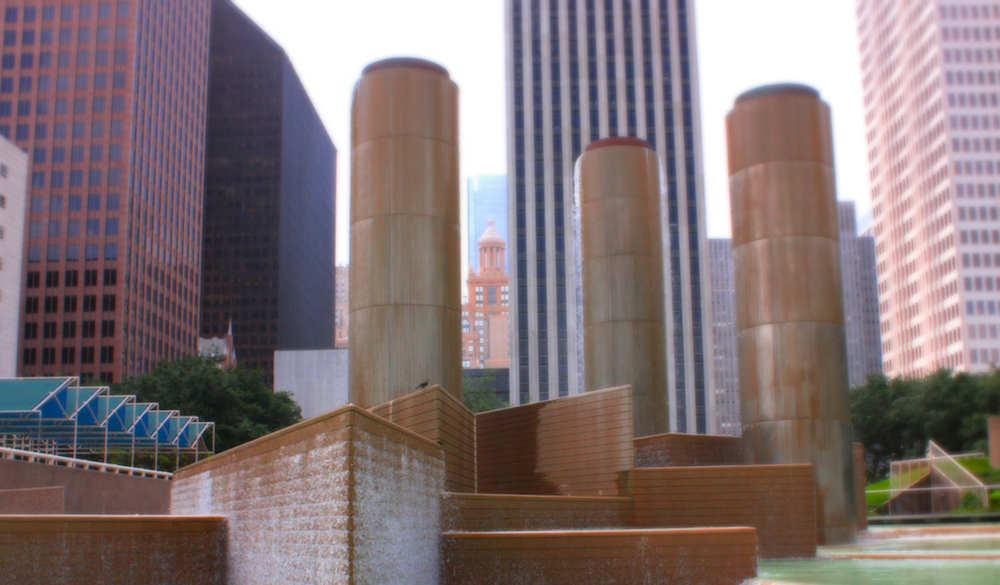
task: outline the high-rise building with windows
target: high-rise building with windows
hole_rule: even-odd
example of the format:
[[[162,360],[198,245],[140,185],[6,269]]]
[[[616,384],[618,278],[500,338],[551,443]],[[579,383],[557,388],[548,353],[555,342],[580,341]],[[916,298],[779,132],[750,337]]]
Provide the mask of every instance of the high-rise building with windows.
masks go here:
[[[864,384],[869,376],[882,373],[881,339],[878,306],[877,276],[875,262],[875,240],[870,236],[858,236],[854,201],[838,202],[838,217],[841,267],[843,288],[845,333],[847,346],[848,377],[851,387]]]
[[[52,4],[13,0],[4,3],[2,62],[0,69],[0,132],[26,151],[31,157],[25,250],[20,372],[25,375],[75,374],[111,382],[150,369],[157,360],[174,359],[197,349],[204,151],[210,5],[208,0],[125,0],[106,2],[67,0]]]
[[[16,376],[18,363],[19,317],[21,313],[21,272],[24,239],[23,235],[28,169],[28,157],[17,145],[0,136],[0,378]]]
[[[480,235],[484,233],[492,222],[496,231],[502,234],[508,234],[507,209],[507,179],[505,175],[480,175],[468,179],[467,202],[468,219],[467,232],[468,240],[467,244],[468,264],[476,271],[480,271],[478,243]]]
[[[981,372],[1000,362],[1000,221],[996,204],[1000,178],[1000,4],[995,2],[876,0],[856,0],[866,118],[880,309],[883,364],[886,375],[921,376],[941,367]]]
[[[511,352],[511,402],[517,404],[577,393],[582,387],[582,311],[573,194],[574,163],[588,142],[610,136],[635,136],[649,141],[661,157],[666,193],[663,208],[667,257],[668,368],[671,429],[682,432],[713,432],[715,422],[711,380],[706,370],[711,348],[708,291],[701,278],[707,268],[696,49],[693,4],[690,0],[506,0],[508,106],[508,203],[512,326]]]
[[[262,372],[268,386],[273,384],[274,350],[333,349],[335,335],[334,182],[336,150],[284,50],[229,0],[212,0],[212,10],[205,173],[205,212],[203,228],[202,337],[215,337],[224,333],[232,322],[233,340],[241,364]]]
[[[709,252],[710,284],[712,311],[713,347],[712,374],[714,378],[714,390],[716,421],[716,433],[724,435],[741,436],[741,422],[739,386],[739,366],[736,331],[735,282],[732,243],[731,239],[708,239]]]

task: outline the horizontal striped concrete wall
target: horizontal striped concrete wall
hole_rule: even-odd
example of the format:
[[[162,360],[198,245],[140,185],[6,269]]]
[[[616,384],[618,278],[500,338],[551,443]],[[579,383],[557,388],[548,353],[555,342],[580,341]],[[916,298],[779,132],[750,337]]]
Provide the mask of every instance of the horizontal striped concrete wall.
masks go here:
[[[511,494],[615,496],[620,494],[620,484],[633,462],[633,435],[631,387],[626,386],[477,414],[478,492],[483,493],[502,493]]]
[[[70,514],[105,514],[120,515],[139,514],[162,515],[167,514],[169,509],[171,484],[166,480],[134,476],[9,459],[0,459],[0,490],[12,490],[59,487],[64,489],[64,512]]]
[[[369,583],[411,585],[436,585],[439,581],[440,566],[441,494],[444,489],[444,455],[438,444],[351,404],[342,408],[305,421],[181,469],[175,474],[171,506],[172,514],[220,514],[227,517],[228,584],[297,583]]]
[[[437,443],[444,450],[446,471],[446,490],[453,492],[476,493],[476,416],[462,402],[443,390],[440,386],[433,386],[372,408],[371,412],[392,422],[419,434]]]
[[[635,438],[635,467],[644,467],[713,466],[713,465],[741,465],[743,461],[742,442],[739,437],[674,433]]]
[[[72,585],[134,585],[140,583],[155,585],[223,585],[225,581],[225,519],[221,517],[55,515],[51,516],[0,516],[0,581],[12,585],[47,584]]]
[[[752,528],[514,532],[444,533],[443,540],[445,566],[442,584],[447,585],[483,585],[501,583],[521,583],[535,585],[631,585],[661,583],[712,585],[736,585],[756,575],[756,534]]]
[[[815,490],[811,465],[747,465],[743,466],[727,466],[635,469],[631,474],[630,488],[634,501],[633,519],[636,526],[663,527],[751,526],[757,529],[761,558],[802,558],[815,556],[817,543],[817,528]]]
[[[61,486],[54,487],[32,488],[9,490],[0,490],[0,515],[41,514],[65,514],[65,489]]]
[[[446,494],[444,509],[444,531],[469,532],[531,530],[625,528],[631,525],[632,501],[628,497],[587,497],[474,494]]]

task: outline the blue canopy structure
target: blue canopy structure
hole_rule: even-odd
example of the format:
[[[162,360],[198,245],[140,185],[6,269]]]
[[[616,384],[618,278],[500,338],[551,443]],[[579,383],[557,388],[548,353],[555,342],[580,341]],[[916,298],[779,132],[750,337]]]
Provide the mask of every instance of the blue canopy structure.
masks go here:
[[[183,416],[176,410],[161,410],[157,403],[138,403],[135,396],[110,395],[108,387],[80,386],[78,377],[0,379],[0,446],[65,456],[100,455],[107,461],[108,452],[129,451],[133,456],[138,453],[160,455],[194,455],[196,459],[214,453],[214,423],[201,421],[195,416]]]

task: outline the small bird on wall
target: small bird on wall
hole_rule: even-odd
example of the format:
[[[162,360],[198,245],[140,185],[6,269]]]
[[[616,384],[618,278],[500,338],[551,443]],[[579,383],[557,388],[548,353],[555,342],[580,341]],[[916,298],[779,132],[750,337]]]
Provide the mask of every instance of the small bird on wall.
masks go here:
[[[416,386],[415,390],[417,390],[422,389],[427,387],[429,383],[429,380],[427,380],[417,386]]]

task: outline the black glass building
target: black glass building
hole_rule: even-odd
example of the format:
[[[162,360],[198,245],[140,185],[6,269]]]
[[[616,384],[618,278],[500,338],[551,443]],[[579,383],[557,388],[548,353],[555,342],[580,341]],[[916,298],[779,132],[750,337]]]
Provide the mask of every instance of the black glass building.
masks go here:
[[[585,146],[593,140],[613,136],[635,136],[651,142],[661,159],[665,182],[664,214],[667,261],[668,355],[672,431],[713,433],[715,422],[711,377],[706,375],[706,348],[711,348],[708,288],[703,282],[707,262],[696,56],[692,0],[506,0],[509,244],[512,319],[511,362],[512,404],[543,400],[580,392],[582,385],[582,311],[578,261],[578,229],[573,198],[574,164]]]
[[[263,372],[269,385],[273,382],[274,350],[334,348],[335,281],[334,240],[335,171],[336,150],[285,52],[228,0],[214,0],[212,5],[205,177],[205,207],[203,231],[202,337],[224,336],[231,320],[238,362]]]

